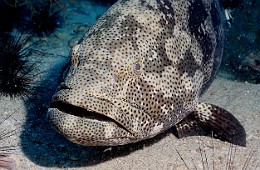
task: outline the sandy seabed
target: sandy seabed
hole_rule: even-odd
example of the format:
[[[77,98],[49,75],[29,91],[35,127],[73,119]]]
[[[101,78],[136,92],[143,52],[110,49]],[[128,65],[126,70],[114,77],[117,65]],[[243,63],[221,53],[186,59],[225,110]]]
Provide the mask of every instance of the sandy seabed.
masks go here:
[[[26,108],[25,102],[19,100],[15,101],[11,101],[7,99],[1,101],[2,114],[0,116],[0,120],[10,113],[15,113],[1,125],[1,129],[13,129],[15,126],[17,133],[11,137],[1,141],[1,146],[9,145],[20,145],[10,156],[17,162],[17,169],[21,170],[68,169],[109,169],[113,170],[126,169],[185,169],[197,169],[203,169],[203,165],[207,169],[224,169],[229,166],[233,169],[242,169],[251,153],[252,155],[247,168],[251,170],[260,169],[259,147],[260,135],[260,85],[256,85],[245,83],[231,81],[221,78],[217,78],[213,83],[210,88],[203,96],[201,100],[220,106],[230,111],[241,122],[245,129],[247,134],[247,147],[236,147],[222,141],[208,137],[196,136],[178,139],[175,136],[168,132],[148,142],[144,142],[133,145],[112,148],[84,147],[69,142],[54,131],[46,121],[44,109],[40,109],[41,111],[34,116],[29,113],[30,109]],[[231,157],[228,155],[236,155]]]

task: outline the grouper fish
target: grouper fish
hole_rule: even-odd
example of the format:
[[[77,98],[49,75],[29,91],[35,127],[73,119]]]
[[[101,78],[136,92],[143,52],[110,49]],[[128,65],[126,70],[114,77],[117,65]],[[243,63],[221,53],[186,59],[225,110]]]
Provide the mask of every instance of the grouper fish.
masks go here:
[[[188,135],[213,133],[218,138],[239,145],[245,145],[245,130],[238,120],[227,111],[215,105],[200,102],[199,98],[211,84],[220,65],[223,49],[225,16],[219,0],[119,0],[103,15],[99,18],[97,22],[84,36],[77,45],[72,48],[70,63],[64,74],[63,79],[52,99],[48,113],[48,120],[57,131],[71,141],[75,143],[87,146],[112,146],[128,144],[150,138],[171,128],[175,129],[179,138]]]

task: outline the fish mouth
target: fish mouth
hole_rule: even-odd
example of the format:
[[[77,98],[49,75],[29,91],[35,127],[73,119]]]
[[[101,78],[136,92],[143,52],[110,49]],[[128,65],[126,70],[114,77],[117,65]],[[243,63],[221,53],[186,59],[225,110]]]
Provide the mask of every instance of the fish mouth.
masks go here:
[[[122,126],[119,123],[108,117],[99,113],[94,111],[90,111],[85,109],[81,107],[76,106],[62,101],[55,101],[50,104],[51,109],[52,108],[57,108],[58,110],[67,114],[73,115],[81,118],[88,119],[105,122],[113,122],[117,124],[118,126]]]
[[[65,101],[60,92],[64,93],[64,90],[59,90],[54,96],[49,108],[48,113],[48,119],[51,124],[58,132],[64,136],[69,140],[75,143],[87,146],[110,146],[121,145],[134,142],[139,140],[131,130],[127,127],[119,120],[115,117],[111,116],[111,114],[101,111],[100,107],[96,107],[96,103],[102,104],[109,109],[116,110],[114,105],[109,101],[95,97],[91,96],[84,96],[84,99],[88,98],[88,106],[79,105],[78,103],[74,103],[73,104],[74,100],[70,101]],[[115,113],[119,115],[123,113]]]

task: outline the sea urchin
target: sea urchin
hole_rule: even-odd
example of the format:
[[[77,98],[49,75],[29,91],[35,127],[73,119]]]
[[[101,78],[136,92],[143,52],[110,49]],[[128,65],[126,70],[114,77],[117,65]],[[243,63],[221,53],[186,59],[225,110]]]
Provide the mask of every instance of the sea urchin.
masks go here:
[[[36,3],[32,5],[30,11],[24,18],[19,26],[20,30],[28,32],[32,34],[33,35],[40,37],[48,36],[51,34],[53,34],[56,29],[56,28],[60,27],[62,22],[61,11],[59,7],[58,8],[56,4],[54,4],[50,1],[37,1],[37,5]]]
[[[32,87],[31,83],[34,77],[33,78],[32,72],[34,69],[35,64],[30,64],[28,58],[32,53],[31,46],[27,44],[30,37],[17,34],[5,33],[1,33],[0,36],[0,96],[9,96],[12,98],[17,97],[21,97],[23,98],[32,94]]]

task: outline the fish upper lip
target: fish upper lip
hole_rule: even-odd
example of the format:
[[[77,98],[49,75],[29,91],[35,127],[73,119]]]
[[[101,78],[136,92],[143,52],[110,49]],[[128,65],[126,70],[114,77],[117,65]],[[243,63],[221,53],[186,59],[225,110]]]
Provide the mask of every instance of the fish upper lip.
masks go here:
[[[51,103],[51,108],[55,108],[67,114],[69,114],[80,117],[90,119],[95,119],[99,121],[105,121],[109,122],[113,121],[114,123],[114,120],[104,115],[94,111],[90,111],[84,108],[73,105],[62,101],[55,101]]]

